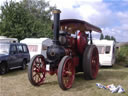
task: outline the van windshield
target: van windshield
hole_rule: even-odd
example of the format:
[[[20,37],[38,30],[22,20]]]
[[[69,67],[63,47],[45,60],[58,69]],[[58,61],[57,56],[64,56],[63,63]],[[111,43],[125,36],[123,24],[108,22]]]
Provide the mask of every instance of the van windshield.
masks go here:
[[[9,54],[9,50],[10,46],[9,44],[0,44],[0,54]]]
[[[99,54],[109,54],[110,52],[110,48],[112,47],[108,46],[97,46]]]

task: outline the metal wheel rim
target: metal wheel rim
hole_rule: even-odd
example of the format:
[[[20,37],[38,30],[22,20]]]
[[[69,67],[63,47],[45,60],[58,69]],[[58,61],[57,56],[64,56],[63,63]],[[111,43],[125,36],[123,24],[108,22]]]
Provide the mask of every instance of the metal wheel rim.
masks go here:
[[[39,85],[43,83],[45,79],[45,77],[46,69],[45,71],[46,66],[44,60],[45,59],[41,56],[37,56],[33,62],[32,66],[33,64],[32,69],[32,77],[34,82]]]
[[[95,79],[98,73],[99,59],[98,52],[97,48],[94,48],[92,54],[91,61],[91,65],[92,75]]]
[[[64,63],[64,64],[62,72],[62,77],[63,85],[67,88],[71,88],[72,85],[74,80],[75,74],[75,68],[73,66],[72,59],[71,58],[67,59]]]

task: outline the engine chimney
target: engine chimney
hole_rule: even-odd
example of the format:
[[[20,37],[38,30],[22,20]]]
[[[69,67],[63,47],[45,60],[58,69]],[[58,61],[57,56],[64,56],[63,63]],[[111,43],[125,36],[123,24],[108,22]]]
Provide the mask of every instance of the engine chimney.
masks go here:
[[[59,9],[55,9],[54,11],[53,9],[54,19],[54,24],[53,29],[54,37],[54,41],[52,41],[56,44],[58,44],[59,43],[58,38],[59,38],[59,34],[60,22],[60,15],[61,11]]]

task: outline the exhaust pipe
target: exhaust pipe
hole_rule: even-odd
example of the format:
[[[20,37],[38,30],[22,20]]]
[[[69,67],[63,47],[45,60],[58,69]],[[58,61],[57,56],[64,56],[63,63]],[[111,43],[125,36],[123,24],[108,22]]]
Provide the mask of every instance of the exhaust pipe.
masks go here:
[[[59,35],[60,23],[60,15],[61,11],[59,9],[55,9],[54,11],[53,9],[54,19],[54,23],[53,30],[54,38],[53,42],[56,44],[59,44],[59,40],[57,39],[59,39]]]

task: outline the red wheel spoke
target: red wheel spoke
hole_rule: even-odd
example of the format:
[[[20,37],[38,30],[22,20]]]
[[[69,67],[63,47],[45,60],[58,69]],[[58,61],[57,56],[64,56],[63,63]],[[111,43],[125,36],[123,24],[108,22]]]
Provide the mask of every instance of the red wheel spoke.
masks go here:
[[[66,88],[70,88],[71,87],[74,80],[75,73],[74,75],[75,70],[74,72],[75,68],[73,66],[72,59],[71,58],[67,58],[69,59],[65,60],[63,69],[61,70],[63,70],[62,73],[62,77],[63,83],[65,87]]]
[[[98,61],[99,63],[98,56],[98,52],[96,48],[93,50],[92,57],[92,63],[91,61],[92,65],[91,63],[92,67],[92,74],[95,78],[98,72],[98,65],[99,67],[98,63],[99,65]]]
[[[41,84],[42,84],[45,78],[46,71],[45,68],[46,66],[44,61],[44,57],[42,56],[39,56],[35,57],[35,58],[32,65],[33,65],[32,68],[32,75],[33,73],[32,77],[34,84],[40,85]]]
[[[34,77],[38,74],[37,73],[32,76]]]
[[[39,73],[38,74],[38,75],[41,80],[41,77]]]

